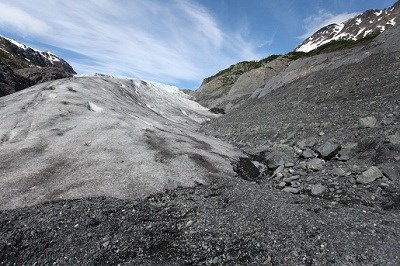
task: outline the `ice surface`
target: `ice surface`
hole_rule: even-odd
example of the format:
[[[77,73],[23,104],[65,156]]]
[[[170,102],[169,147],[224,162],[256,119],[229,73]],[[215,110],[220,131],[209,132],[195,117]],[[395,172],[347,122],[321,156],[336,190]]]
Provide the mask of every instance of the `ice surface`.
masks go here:
[[[206,183],[215,178],[234,175],[231,165],[230,158],[243,155],[228,144],[197,132],[199,124],[215,116],[200,105],[190,100],[179,90],[151,82],[136,80],[126,80],[107,77],[81,77],[54,81],[38,85],[10,95],[0,98],[0,209],[15,208],[55,199],[77,198],[103,195],[120,198],[142,198],[154,193],[180,186],[191,186],[197,183]]]

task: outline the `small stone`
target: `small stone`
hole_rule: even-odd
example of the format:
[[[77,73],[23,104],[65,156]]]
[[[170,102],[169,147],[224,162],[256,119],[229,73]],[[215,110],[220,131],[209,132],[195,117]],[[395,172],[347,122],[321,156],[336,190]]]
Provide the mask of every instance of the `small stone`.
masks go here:
[[[359,119],[359,123],[360,127],[365,128],[373,128],[377,126],[377,119],[373,116],[369,116],[371,117],[367,117],[361,118]]]
[[[397,134],[387,136],[385,139],[385,142],[387,142],[394,145],[400,144],[400,135],[399,133],[395,133]]]
[[[397,163],[385,163],[378,166],[382,170],[382,173],[388,178],[393,181],[398,180],[400,180],[400,165]]]
[[[307,162],[303,161],[301,161],[298,165],[299,168],[305,170],[307,169]]]
[[[88,103],[87,101],[87,106],[88,110],[95,112],[99,112],[98,113],[103,111],[103,108],[100,107],[93,103],[89,101]]]
[[[287,162],[289,163],[285,163],[285,167],[289,168],[287,167],[293,167],[295,164],[291,162]]]
[[[284,179],[283,181],[287,182],[291,182],[300,178],[300,176],[298,175],[294,175],[296,176],[292,176]]]
[[[351,153],[350,149],[341,149],[338,153],[338,160],[341,161],[348,161],[350,158],[350,153]]]
[[[350,183],[352,184],[356,184],[356,181],[354,177],[350,177],[349,180]]]
[[[318,171],[323,169],[323,166],[324,160],[317,158],[315,158],[306,163],[307,169],[311,170]]]
[[[300,192],[299,189],[291,187],[286,187],[283,189],[281,190],[288,193],[297,194]]]
[[[320,183],[316,184],[311,186],[311,194],[314,195],[320,195],[325,192],[326,188],[325,186],[324,186]]]
[[[290,181],[290,186],[293,187],[297,188],[300,187],[301,183],[300,185],[300,182],[296,181],[292,181],[291,183]]]
[[[358,183],[365,184],[370,183],[379,178],[383,177],[383,175],[381,171],[376,166],[372,166],[367,170],[362,173],[362,174],[357,176],[356,182]]]
[[[186,223],[186,227],[190,227],[193,223],[193,222],[194,221],[190,220]]]
[[[332,170],[332,174],[338,176],[345,176],[346,174],[346,172],[341,168],[335,168]]]
[[[306,181],[307,182],[309,182],[313,180],[315,178],[312,176],[307,176]]]
[[[341,147],[341,145],[334,139],[332,139],[325,142],[320,146],[316,150],[318,154],[321,158],[328,159],[332,158],[334,156],[340,151]]]
[[[307,149],[302,152],[302,157],[306,159],[312,158],[315,157],[316,154],[311,149]]]
[[[321,131],[321,132],[318,133],[319,136],[324,136],[325,134],[325,133]]]
[[[286,186],[286,182],[280,182],[278,185],[278,187],[282,188]]]
[[[357,147],[358,145],[358,143],[356,142],[350,142],[345,144],[342,146],[343,151],[344,150],[351,150]]]
[[[107,248],[110,242],[111,241],[107,241],[103,243],[102,242],[102,246],[105,248]]]
[[[318,141],[317,138],[313,137],[309,137],[309,138],[301,140],[302,141],[297,142],[297,146],[301,149],[304,149],[308,147],[310,148],[316,145]]]
[[[274,172],[275,175],[279,173],[282,173],[284,170],[284,166],[282,165],[280,165]]]

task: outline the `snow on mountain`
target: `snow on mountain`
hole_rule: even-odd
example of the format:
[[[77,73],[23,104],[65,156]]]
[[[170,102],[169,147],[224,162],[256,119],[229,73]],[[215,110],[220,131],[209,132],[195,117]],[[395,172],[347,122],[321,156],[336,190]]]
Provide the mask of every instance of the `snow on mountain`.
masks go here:
[[[308,52],[317,48],[334,40],[357,40],[368,36],[369,34],[380,33],[384,31],[389,27],[396,25],[400,20],[400,1],[397,1],[392,7],[381,10],[369,10],[364,13],[339,24],[333,24],[323,27],[307,39],[299,46],[294,50],[300,52]]]
[[[48,51],[41,51],[30,47],[17,41],[0,35],[0,37],[8,41],[15,46],[25,51],[30,51],[31,53],[40,54],[43,58],[44,56],[44,60],[48,60],[52,65],[55,65],[56,62],[61,62],[62,59],[60,58],[56,55]],[[31,63],[31,60],[28,56],[24,58]],[[2,48],[2,50],[6,51],[6,52],[8,51]]]
[[[201,123],[216,116],[197,103],[190,100],[178,88],[147,81],[119,79],[105,76],[77,77],[44,83],[0,98],[0,201],[0,209],[13,208],[61,198],[78,198],[96,196],[109,196],[119,198],[142,198],[151,194],[178,187],[210,182],[215,178],[234,175],[230,158],[243,155],[228,144],[214,138],[205,136],[197,131]]]

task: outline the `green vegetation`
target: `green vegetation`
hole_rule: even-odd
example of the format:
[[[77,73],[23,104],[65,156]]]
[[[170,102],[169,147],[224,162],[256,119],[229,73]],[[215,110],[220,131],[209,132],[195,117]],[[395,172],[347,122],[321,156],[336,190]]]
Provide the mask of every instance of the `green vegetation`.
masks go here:
[[[225,69],[220,71],[214,75],[204,79],[204,84],[209,82],[213,79],[219,76],[224,86],[228,86],[233,84],[237,79],[239,76],[246,72],[250,71],[250,70],[259,68],[265,64],[274,60],[279,57],[281,56],[279,55],[272,55],[259,61],[243,61],[233,65]]]
[[[203,85],[209,82],[213,79],[218,77],[224,86],[229,86],[234,84],[240,75],[253,69],[256,69],[276,59],[282,55],[277,55],[273,54],[259,61],[246,61],[240,62],[220,71],[216,74],[205,79],[204,80]],[[371,33],[364,37],[357,40],[334,40],[319,47],[318,48],[307,53],[305,52],[298,52],[296,51],[290,52],[283,56],[283,57],[288,59],[294,61],[300,58],[314,56],[314,55],[352,48],[360,44],[364,44],[369,42],[381,33],[377,31],[372,33]]]
[[[0,50],[0,60],[9,59],[10,59],[10,58],[9,54],[2,50]]]
[[[300,52],[294,51],[289,53],[285,55],[284,54],[284,58],[286,58],[292,61],[294,61],[298,59],[308,55],[308,54],[304,52]]]

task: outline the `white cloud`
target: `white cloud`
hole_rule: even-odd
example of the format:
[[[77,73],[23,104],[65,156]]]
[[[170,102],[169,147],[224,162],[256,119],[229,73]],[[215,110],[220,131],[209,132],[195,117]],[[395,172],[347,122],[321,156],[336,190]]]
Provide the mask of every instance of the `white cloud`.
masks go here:
[[[333,24],[338,24],[344,22],[350,18],[357,16],[360,13],[345,13],[337,14],[335,15],[329,12],[320,9],[318,13],[308,17],[303,21],[304,25],[305,33],[300,36],[299,38],[304,39],[309,37],[321,28],[328,25]]]
[[[0,27],[12,27],[16,28],[20,32],[25,34],[30,32],[33,33],[44,33],[49,31],[49,26],[43,21],[33,16],[22,10],[10,5],[4,3],[0,3]]]
[[[39,0],[33,1],[15,0],[0,6],[0,28],[6,28],[25,35],[27,31],[33,40],[82,54],[93,60],[70,59],[69,61],[78,72],[85,74],[95,71],[115,75],[144,78],[161,82],[180,83],[184,81],[192,81],[199,82],[208,75],[239,60],[255,59],[261,57],[256,53],[257,45],[247,41],[237,34],[224,32],[219,26],[217,21],[208,10],[199,4],[186,0],[178,0],[166,1],[161,0],[129,1],[94,0],[80,1],[76,0],[62,1]],[[15,15],[3,16],[3,5]]]

